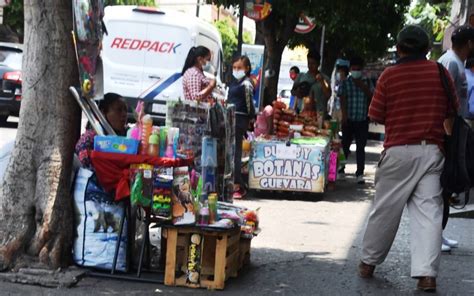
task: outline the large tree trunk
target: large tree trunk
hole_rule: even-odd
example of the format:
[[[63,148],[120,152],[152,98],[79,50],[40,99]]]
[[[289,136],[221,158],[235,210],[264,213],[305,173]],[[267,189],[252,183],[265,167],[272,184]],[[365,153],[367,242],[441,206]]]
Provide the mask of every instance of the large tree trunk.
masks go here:
[[[263,34],[266,50],[266,58],[265,69],[269,75],[265,77],[264,84],[264,105],[271,104],[277,97],[279,74],[283,52],[290,38],[294,32],[299,16],[287,13],[284,17],[279,17],[275,10],[268,18],[263,21],[257,22],[256,27],[257,32]]]
[[[71,0],[24,0],[25,24],[25,50],[23,60],[23,99],[15,147],[0,192],[0,269],[16,268],[38,262],[46,267],[55,268],[70,264],[73,229],[73,215],[70,185],[74,144],[78,137],[80,118],[80,110],[68,91],[68,86],[75,84],[78,78],[74,51],[71,39],[72,21]]]

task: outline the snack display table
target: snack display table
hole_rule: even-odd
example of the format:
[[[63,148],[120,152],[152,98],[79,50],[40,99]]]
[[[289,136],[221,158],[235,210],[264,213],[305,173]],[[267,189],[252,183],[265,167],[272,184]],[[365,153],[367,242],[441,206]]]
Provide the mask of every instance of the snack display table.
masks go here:
[[[249,172],[249,189],[280,191],[324,193],[328,180],[328,170],[330,146],[329,138],[325,137],[315,137],[313,138],[302,138],[286,141],[258,139],[252,142],[252,147],[250,155]]]
[[[248,258],[248,252],[240,247],[241,235],[240,227],[225,230],[223,229],[217,229],[203,228],[195,226],[171,226],[163,225],[162,230],[162,237],[166,239],[166,260],[165,277],[164,284],[170,286],[184,286],[193,288],[224,289],[225,281],[230,277],[237,277],[238,271],[242,266],[244,260]],[[245,240],[245,245],[249,244],[250,240]]]

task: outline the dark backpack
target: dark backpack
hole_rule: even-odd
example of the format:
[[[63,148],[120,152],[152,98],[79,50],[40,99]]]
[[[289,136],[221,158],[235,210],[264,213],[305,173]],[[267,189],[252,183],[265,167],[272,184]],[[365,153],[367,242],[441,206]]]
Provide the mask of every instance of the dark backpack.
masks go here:
[[[225,116],[224,114],[225,110],[223,106],[217,100],[214,105],[209,109],[209,117],[210,125],[211,137],[221,139],[225,137]]]
[[[445,206],[450,204],[447,200],[454,194],[465,193],[464,206],[469,202],[469,192],[472,187],[474,180],[474,132],[461,116],[456,115],[454,121],[451,136],[446,136],[445,143],[445,163],[441,178],[441,184],[443,188],[443,194],[445,201]],[[446,75],[444,66],[438,63],[442,84],[448,98],[448,102],[454,106],[455,99],[449,87],[448,80]]]

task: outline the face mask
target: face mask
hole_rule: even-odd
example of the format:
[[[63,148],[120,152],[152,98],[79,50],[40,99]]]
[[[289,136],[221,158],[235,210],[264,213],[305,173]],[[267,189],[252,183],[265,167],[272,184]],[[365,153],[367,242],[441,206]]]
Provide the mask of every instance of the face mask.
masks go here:
[[[246,76],[246,75],[245,71],[241,70],[234,70],[233,73],[233,75],[235,79],[240,80]]]
[[[298,75],[299,74],[294,73],[292,73],[291,72],[290,77],[292,80],[296,80],[296,79]]]
[[[336,80],[340,81],[341,79],[341,74],[340,73],[336,73]]]
[[[203,66],[203,71],[208,72],[210,73],[211,71],[211,66],[212,66],[210,62],[211,61],[207,61]]]
[[[360,79],[362,76],[362,72],[360,71],[351,71],[351,76],[355,79]]]

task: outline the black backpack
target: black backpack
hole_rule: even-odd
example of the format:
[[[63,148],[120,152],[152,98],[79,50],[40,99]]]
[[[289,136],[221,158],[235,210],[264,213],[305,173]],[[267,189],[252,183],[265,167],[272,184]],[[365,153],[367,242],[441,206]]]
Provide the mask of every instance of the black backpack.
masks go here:
[[[209,117],[210,125],[211,137],[221,139],[225,137],[226,128],[225,130],[225,108],[216,100],[215,104],[209,109]]]
[[[449,198],[454,194],[465,193],[464,207],[469,201],[469,192],[474,182],[474,132],[461,116],[456,115],[454,121],[451,136],[446,136],[445,143],[445,163],[441,178],[441,184],[443,188],[443,195],[445,202],[445,211],[449,209]],[[446,75],[444,66],[438,63],[442,84],[448,98],[448,102],[454,106],[455,99],[449,87],[448,80]]]

